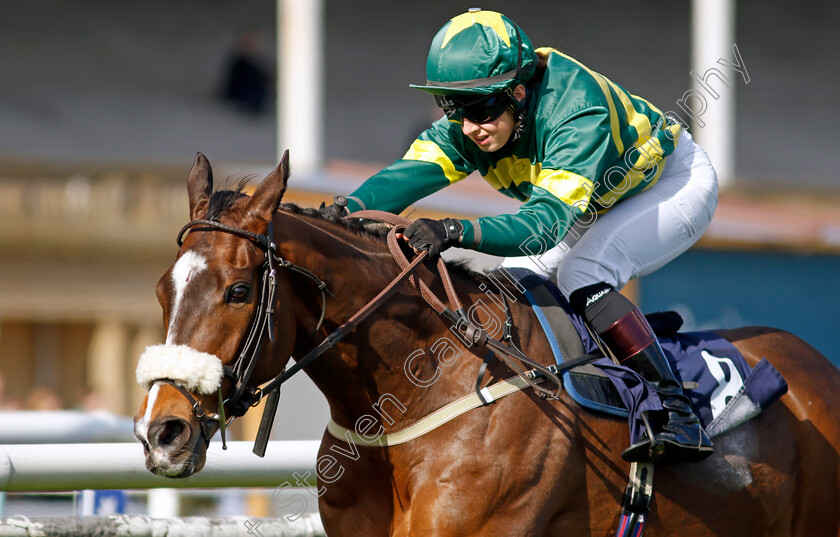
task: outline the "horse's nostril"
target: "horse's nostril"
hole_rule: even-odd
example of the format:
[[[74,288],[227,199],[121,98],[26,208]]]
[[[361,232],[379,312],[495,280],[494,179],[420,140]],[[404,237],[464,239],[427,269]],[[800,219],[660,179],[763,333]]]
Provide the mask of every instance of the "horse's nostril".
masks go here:
[[[185,428],[183,424],[180,420],[172,420],[165,423],[158,437],[159,441],[162,445],[168,445],[174,442],[177,437],[183,432]]]
[[[173,447],[177,448],[188,440],[188,425],[183,419],[169,419],[155,426],[150,433],[150,443],[161,448]]]

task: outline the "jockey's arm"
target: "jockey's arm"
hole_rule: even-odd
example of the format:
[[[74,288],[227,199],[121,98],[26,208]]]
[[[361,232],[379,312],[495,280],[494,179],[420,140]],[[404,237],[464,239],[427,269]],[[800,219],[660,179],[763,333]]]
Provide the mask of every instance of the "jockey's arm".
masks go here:
[[[527,202],[523,204],[515,214],[504,214],[496,216],[482,217],[472,221],[461,220],[465,227],[460,246],[493,255],[512,257],[539,254],[554,246],[563,238],[576,217],[582,213],[578,205],[570,206],[539,186],[533,186],[531,196]]]
[[[475,168],[466,157],[462,141],[452,134],[458,132],[458,128],[443,117],[433,124],[416,139],[402,158],[368,179],[364,184],[347,197],[349,211],[372,209],[399,213],[416,201],[430,195],[451,184],[466,178]]]
[[[430,195],[451,183],[442,172],[438,164],[413,160],[401,159],[390,165],[368,179],[357,189],[346,197],[348,201],[347,207],[350,212],[366,209],[372,209],[390,212],[397,214],[416,201]]]

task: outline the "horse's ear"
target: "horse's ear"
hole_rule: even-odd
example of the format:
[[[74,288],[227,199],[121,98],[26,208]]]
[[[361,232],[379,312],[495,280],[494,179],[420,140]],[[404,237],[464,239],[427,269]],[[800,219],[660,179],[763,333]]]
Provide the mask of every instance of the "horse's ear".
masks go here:
[[[286,150],[283,155],[279,164],[257,187],[251,197],[249,204],[249,212],[254,215],[260,218],[270,218],[276,211],[280,203],[285,192],[290,171],[289,163],[288,150]]]
[[[190,219],[193,220],[205,217],[208,209],[209,201],[212,191],[213,186],[212,171],[210,164],[206,157],[199,151],[189,174],[188,185],[188,190],[190,209]]]

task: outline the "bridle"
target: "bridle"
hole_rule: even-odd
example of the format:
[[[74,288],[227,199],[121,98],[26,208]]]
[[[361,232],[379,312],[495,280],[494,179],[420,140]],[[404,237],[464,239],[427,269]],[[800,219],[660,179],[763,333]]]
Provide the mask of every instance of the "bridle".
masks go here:
[[[257,405],[266,396],[267,400],[255,442],[254,452],[260,456],[264,456],[279,398],[281,385],[341,340],[383,303],[396,289],[420,264],[425,257],[426,253],[417,256],[392,282],[355,314],[322,340],[318,345],[293,365],[281,372],[261,388],[251,388],[248,384],[258,359],[262,354],[266,340],[274,342],[273,324],[274,302],[277,269],[287,269],[300,274],[313,281],[321,294],[321,312],[313,335],[319,331],[325,319],[327,295],[333,296],[324,281],[312,272],[280,256],[273,238],[275,224],[269,220],[266,235],[260,234],[223,224],[215,220],[205,219],[195,219],[186,224],[177,235],[178,247],[182,246],[184,234],[202,225],[204,231],[219,231],[229,233],[251,241],[265,252],[265,260],[262,266],[262,279],[256,312],[235,360],[232,366],[223,366],[223,375],[235,381],[233,391],[227,398],[223,398],[220,385],[218,389],[219,408],[216,414],[208,413],[188,390],[170,379],[158,379],[158,381],[172,386],[186,397],[192,406],[195,418],[199,421],[205,441],[209,445],[213,425],[219,427],[225,449],[225,428],[234,418],[243,416],[249,408]],[[230,410],[229,420],[225,413],[225,404]]]
[[[261,285],[255,314],[233,364],[222,366],[223,376],[233,380],[234,386],[231,393],[224,399],[219,385],[218,391],[218,412],[214,414],[208,413],[188,390],[170,379],[158,379],[163,383],[173,386],[191,403],[195,417],[199,422],[206,443],[212,435],[211,426],[218,426],[222,436],[223,448],[226,448],[225,429],[234,418],[243,416],[248,409],[256,405],[275,388],[279,396],[279,387],[282,382],[274,383],[285,371],[281,372],[271,383],[272,389],[262,388],[253,388],[248,385],[254,369],[267,341],[274,342],[273,319],[277,269],[287,269],[302,275],[311,280],[321,294],[321,312],[314,333],[320,329],[324,321],[328,291],[326,283],[312,272],[280,256],[273,240],[274,223],[270,221],[265,235],[227,225],[211,219],[195,219],[186,224],[178,233],[177,244],[181,248],[185,233],[204,227],[203,231],[215,230],[232,234],[249,240],[264,251],[265,258],[261,268]],[[229,410],[229,415],[225,415],[225,405]]]
[[[388,246],[402,270],[393,280],[362,308],[327,336],[313,349],[260,388],[250,388],[248,384],[258,359],[262,354],[266,340],[274,342],[273,324],[274,302],[277,269],[287,269],[309,278],[321,293],[321,313],[313,335],[322,328],[325,317],[327,295],[334,296],[328,291],[326,283],[311,271],[281,257],[273,240],[274,224],[270,220],[265,235],[226,225],[212,219],[195,219],[186,224],[178,234],[177,242],[180,247],[187,232],[202,226],[202,231],[219,231],[229,233],[251,241],[265,252],[259,299],[254,317],[232,366],[223,366],[223,375],[235,381],[233,391],[227,398],[223,398],[220,385],[217,390],[219,403],[218,413],[209,415],[187,389],[169,379],[157,379],[176,388],[191,403],[195,418],[200,422],[202,433],[208,445],[212,433],[211,426],[219,426],[225,448],[225,428],[230,423],[225,415],[225,404],[230,410],[230,421],[245,414],[247,410],[267,397],[253,452],[260,456],[264,455],[278,404],[281,385],[341,340],[388,299],[403,281],[410,278],[428,304],[444,319],[464,334],[476,354],[480,351],[486,354],[477,383],[477,390],[491,354],[501,357],[523,380],[543,397],[557,397],[563,385],[558,376],[560,370],[570,369],[595,358],[589,357],[569,361],[562,367],[551,370],[524,355],[514,347],[506,345],[488,336],[486,332],[469,321],[453,287],[443,260],[438,258],[438,267],[450,307],[437,298],[421,279],[411,275],[428,255],[427,251],[420,252],[410,263],[401,250],[395,235],[410,223],[397,215],[377,211],[360,211],[350,216],[382,221],[394,225],[388,235]],[[536,384],[515,360],[529,365],[558,386],[555,392]]]

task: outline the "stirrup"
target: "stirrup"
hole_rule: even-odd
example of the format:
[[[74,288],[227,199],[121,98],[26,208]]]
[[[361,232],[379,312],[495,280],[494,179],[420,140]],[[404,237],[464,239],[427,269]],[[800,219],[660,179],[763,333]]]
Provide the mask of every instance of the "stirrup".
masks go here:
[[[622,453],[622,457],[625,461],[633,463],[640,463],[653,462],[664,450],[664,445],[657,442],[656,436],[650,423],[647,412],[641,412],[641,418],[645,428],[645,438],[628,447]]]
[[[654,433],[646,413],[642,413],[642,418],[645,428],[646,437],[622,451],[622,458],[629,462],[699,462],[711,456],[715,451],[709,439],[709,444],[702,443],[695,445],[684,444],[676,441],[676,435],[666,430],[662,430],[658,435]],[[699,441],[703,443],[703,437],[708,438],[702,427],[698,422],[699,434]]]

